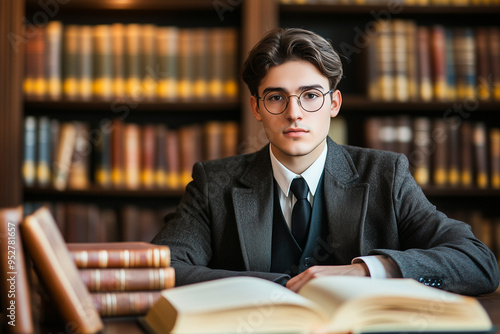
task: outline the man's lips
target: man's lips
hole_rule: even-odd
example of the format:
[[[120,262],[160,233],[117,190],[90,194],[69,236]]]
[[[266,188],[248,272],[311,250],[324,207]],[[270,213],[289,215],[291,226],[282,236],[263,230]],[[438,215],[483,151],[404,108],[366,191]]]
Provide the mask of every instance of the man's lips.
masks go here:
[[[304,135],[308,133],[308,131],[302,128],[288,128],[283,131],[283,132],[285,136],[296,137],[298,137]]]

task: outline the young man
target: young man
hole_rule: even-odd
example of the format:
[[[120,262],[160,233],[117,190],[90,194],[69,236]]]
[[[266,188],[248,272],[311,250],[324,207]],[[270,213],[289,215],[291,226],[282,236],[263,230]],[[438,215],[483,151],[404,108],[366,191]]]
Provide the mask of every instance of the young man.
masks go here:
[[[152,242],[171,247],[172,266],[176,269],[176,284],[181,285],[231,276],[255,276],[274,281],[296,291],[308,280],[323,275],[353,275],[379,277],[407,277],[454,292],[475,295],[495,291],[499,280],[497,261],[491,251],[475,238],[466,224],[446,217],[429,202],[408,171],[408,162],[404,155],[389,152],[337,145],[328,136],[330,119],[338,114],[342,99],[336,87],[342,75],[341,59],[326,40],[311,32],[299,29],[276,29],[268,33],[249,54],[243,70],[243,78],[251,93],[250,103],[256,120],[262,123],[270,143],[256,153],[194,164],[193,177],[175,213],[166,217],[166,224]],[[304,195],[298,195],[298,183],[305,188]]]

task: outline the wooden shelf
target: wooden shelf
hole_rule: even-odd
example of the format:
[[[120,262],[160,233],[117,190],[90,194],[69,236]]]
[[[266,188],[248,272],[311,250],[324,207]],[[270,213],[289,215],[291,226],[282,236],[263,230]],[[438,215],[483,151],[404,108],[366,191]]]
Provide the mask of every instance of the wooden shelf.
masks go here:
[[[454,14],[460,14],[464,15],[469,14],[496,14],[500,13],[500,5],[482,6],[435,6],[431,5],[427,6],[415,6],[402,4],[398,5],[392,2],[392,4],[380,5],[368,5],[337,4],[333,5],[323,4],[291,5],[280,5],[280,12],[285,13],[309,13],[354,14],[363,14],[385,10],[386,11],[393,9],[392,15],[405,14],[420,14],[431,15]]]
[[[121,0],[87,0],[85,1],[69,1],[63,5],[59,5],[65,10],[90,10],[94,11],[101,10],[121,10],[134,11],[183,10],[213,10],[214,6],[212,1],[202,0],[184,0],[180,1],[172,0],[129,0],[125,1]],[[26,10],[39,10],[40,8],[38,0],[26,0]]]
[[[469,188],[453,187],[424,186],[423,186],[422,185],[422,189],[427,196],[434,197],[451,197],[455,198],[460,197],[464,198],[471,197],[500,197],[500,189],[493,189],[489,188],[485,189],[481,189],[473,187]]]
[[[373,101],[362,95],[343,95],[342,110],[366,110],[389,111],[395,111],[399,112],[404,111],[410,111],[433,110],[444,111],[448,109],[454,110],[458,108],[462,110],[472,112],[477,111],[500,112],[500,101],[484,101],[480,100],[470,101],[454,101],[442,102],[438,101],[424,102],[417,101],[401,102],[393,102]]]
[[[95,112],[110,111],[125,107],[132,111],[148,111],[163,112],[172,110],[177,111],[225,111],[238,109],[240,107],[237,99],[219,100],[207,99],[205,100],[181,101],[161,101],[157,100],[136,102],[134,101],[113,100],[109,101],[77,101],[61,100],[57,101],[39,100],[28,100],[24,102],[24,106],[25,110],[83,110],[91,112]]]
[[[118,198],[180,198],[184,192],[184,189],[137,189],[137,190],[121,188],[106,188],[95,186],[89,188],[80,190],[76,189],[67,189],[60,191],[52,188],[30,187],[25,187],[23,191],[26,197],[33,197],[48,196],[51,200],[59,198],[70,199],[100,199],[109,197]]]

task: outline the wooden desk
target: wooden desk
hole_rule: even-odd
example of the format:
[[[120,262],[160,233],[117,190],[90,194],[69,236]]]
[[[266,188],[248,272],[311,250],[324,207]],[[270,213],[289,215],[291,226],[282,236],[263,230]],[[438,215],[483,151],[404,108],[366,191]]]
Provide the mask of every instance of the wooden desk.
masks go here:
[[[126,318],[128,319],[119,318],[117,319],[109,318],[104,320],[105,327],[102,334],[144,334],[145,332],[138,323],[135,318]],[[500,289],[496,292],[488,295],[482,296],[477,298],[483,306],[487,312],[497,329],[496,334],[500,334]]]
[[[496,334],[500,334],[500,289],[495,292],[491,294],[483,296],[477,298],[483,306],[489,315],[491,320],[497,329]]]

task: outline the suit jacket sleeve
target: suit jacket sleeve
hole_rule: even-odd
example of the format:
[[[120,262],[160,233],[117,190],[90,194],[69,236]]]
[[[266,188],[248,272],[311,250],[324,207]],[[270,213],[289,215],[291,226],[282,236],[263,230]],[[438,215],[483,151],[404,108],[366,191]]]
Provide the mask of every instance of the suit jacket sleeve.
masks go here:
[[[238,243],[238,235],[232,233],[228,227],[234,223],[232,216],[226,214],[230,209],[231,202],[223,199],[227,196],[227,191],[220,184],[228,184],[232,182],[215,176],[213,170],[207,171],[203,163],[195,163],[193,170],[193,180],[187,187],[184,195],[176,211],[165,218],[165,225],[152,241],[151,243],[169,245],[171,252],[171,264],[175,271],[177,286],[227,277],[234,276],[250,276],[263,278],[282,284],[289,279],[289,275],[265,272],[248,271],[243,265],[243,260],[239,261],[237,257],[241,254],[241,249]],[[218,249],[217,254],[223,256],[226,262],[222,265],[213,259],[216,247]],[[218,240],[221,234],[232,234],[224,240],[231,240],[220,246]],[[221,252],[220,247],[227,247]],[[229,271],[228,268],[235,268]]]
[[[497,262],[492,252],[473,235],[469,225],[450,218],[438,211],[427,199],[408,170],[408,161],[405,156],[400,155],[396,162],[394,174],[388,179],[392,179],[392,205],[398,226],[399,238],[401,246],[400,250],[383,249],[374,249],[370,254],[380,254],[388,256],[397,263],[404,277],[413,278],[424,283],[436,284],[447,290],[465,294],[475,295],[492,292],[497,288],[499,280]]]

